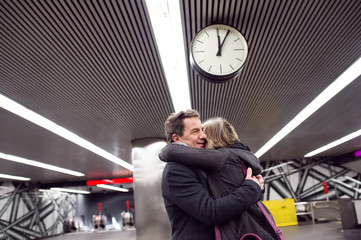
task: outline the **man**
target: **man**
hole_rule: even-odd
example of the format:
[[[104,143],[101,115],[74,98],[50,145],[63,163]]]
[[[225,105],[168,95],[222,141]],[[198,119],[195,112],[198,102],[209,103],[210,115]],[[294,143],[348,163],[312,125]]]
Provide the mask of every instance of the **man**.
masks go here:
[[[175,162],[170,162],[164,167],[162,182],[162,194],[169,219],[171,223],[173,240],[188,240],[192,239],[201,240],[210,240],[215,239],[214,226],[219,224],[245,211],[251,205],[261,199],[263,181],[253,176],[251,171],[249,171],[243,185],[232,193],[216,200],[211,197],[208,192],[206,179],[204,173],[200,171]],[[185,144],[190,147],[199,148],[204,148],[207,136],[203,133],[202,126],[198,112],[194,110],[189,110],[172,114],[167,120],[165,124],[166,135],[168,143],[174,143]]]

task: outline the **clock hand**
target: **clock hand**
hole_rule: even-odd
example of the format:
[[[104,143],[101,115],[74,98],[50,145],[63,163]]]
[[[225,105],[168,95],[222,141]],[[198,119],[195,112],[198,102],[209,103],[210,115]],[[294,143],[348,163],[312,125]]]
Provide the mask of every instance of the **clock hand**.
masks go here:
[[[224,43],[230,31],[231,30],[228,30],[225,37],[224,38],[222,42],[216,55],[217,56],[221,56],[221,50]]]
[[[218,56],[219,51],[220,53],[221,46],[220,42],[219,29],[218,28],[216,29],[217,33],[218,47],[218,51],[216,56]]]

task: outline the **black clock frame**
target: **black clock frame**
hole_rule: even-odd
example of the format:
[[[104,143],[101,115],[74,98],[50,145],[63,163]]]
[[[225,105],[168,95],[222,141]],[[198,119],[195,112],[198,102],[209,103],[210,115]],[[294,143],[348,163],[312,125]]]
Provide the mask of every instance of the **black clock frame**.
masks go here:
[[[224,83],[232,80],[239,76],[244,67],[245,64],[248,57],[248,53],[245,59],[244,63],[239,69],[232,73],[227,75],[221,75],[223,76],[211,74],[207,72],[198,66],[194,59],[192,52],[194,40],[197,35],[205,28],[209,27],[213,25],[225,25],[233,28],[240,32],[244,38],[245,38],[241,32],[233,26],[226,24],[219,23],[215,23],[207,26],[203,28],[195,34],[191,42],[190,49],[190,53],[189,55],[191,68],[197,71],[195,72],[202,78],[207,81],[214,83]],[[249,48],[247,38],[246,40],[247,47],[249,51]]]

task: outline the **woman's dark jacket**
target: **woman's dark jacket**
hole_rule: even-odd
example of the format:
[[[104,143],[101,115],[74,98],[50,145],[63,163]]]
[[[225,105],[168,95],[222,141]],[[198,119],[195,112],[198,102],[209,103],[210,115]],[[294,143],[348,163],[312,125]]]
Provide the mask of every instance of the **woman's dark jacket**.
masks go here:
[[[178,144],[170,144],[163,148],[159,156],[162,161],[171,162],[176,162],[206,171],[209,190],[212,195],[215,199],[228,195],[243,184],[245,177],[243,170],[244,165],[252,168],[254,176],[260,174],[262,170],[259,163],[259,159],[250,151],[248,147],[238,142],[223,148],[216,150],[198,149]],[[242,213],[236,216],[230,220],[219,225],[221,232],[222,240],[229,240],[238,239],[244,234],[249,232],[258,234],[264,240],[278,239],[272,228],[265,218],[256,204],[252,204]]]
[[[258,184],[250,180],[246,180],[242,187],[238,188],[231,194],[223,198],[215,199],[211,198],[208,191],[206,179],[197,169],[181,164],[174,162],[169,162],[164,168],[162,180],[162,195],[167,213],[170,220],[172,231],[172,240],[214,240],[214,225],[219,224],[228,220],[240,213],[245,211],[245,209],[253,204],[262,197],[262,192]]]

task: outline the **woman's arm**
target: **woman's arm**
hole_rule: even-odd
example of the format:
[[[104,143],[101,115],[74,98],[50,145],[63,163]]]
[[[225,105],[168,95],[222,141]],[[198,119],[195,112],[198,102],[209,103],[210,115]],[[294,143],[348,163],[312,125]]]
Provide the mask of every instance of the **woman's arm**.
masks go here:
[[[168,162],[176,162],[204,170],[209,172],[213,172],[218,170],[222,168],[227,160],[229,156],[230,152],[225,149],[213,150],[203,149],[199,149],[175,143],[171,143],[164,147],[158,157],[163,161]]]
[[[169,163],[165,168],[163,173],[162,188],[162,196],[175,204],[186,212],[205,224],[211,225],[220,224],[245,211],[249,207],[261,199],[263,193],[258,182],[254,179],[255,177],[248,176],[243,185],[228,195],[217,199],[212,199],[207,191],[200,182],[199,178],[193,170],[184,165],[180,165]]]

